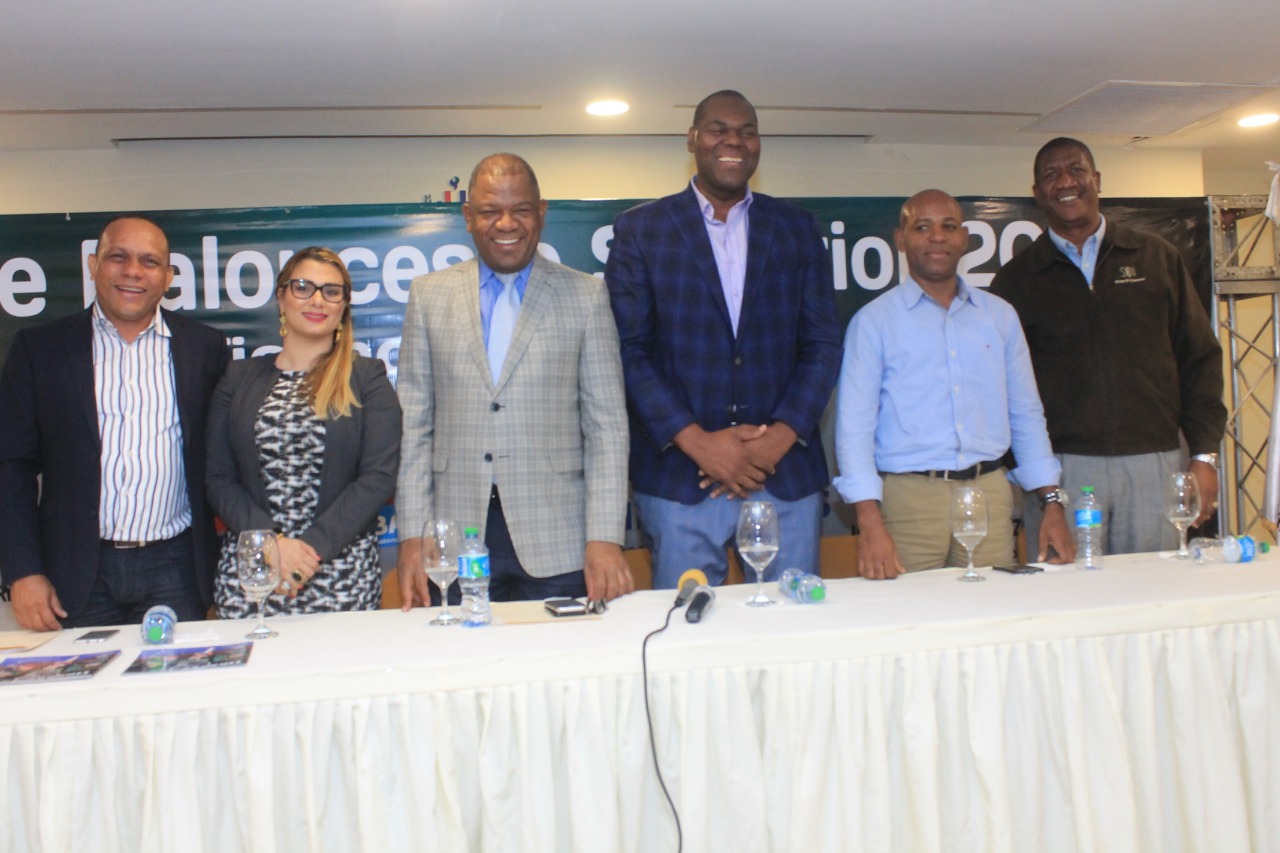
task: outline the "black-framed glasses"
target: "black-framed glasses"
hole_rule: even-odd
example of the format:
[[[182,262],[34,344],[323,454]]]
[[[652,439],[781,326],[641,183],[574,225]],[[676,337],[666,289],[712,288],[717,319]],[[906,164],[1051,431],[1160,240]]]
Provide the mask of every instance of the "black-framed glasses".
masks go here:
[[[321,284],[305,279],[292,279],[287,281],[291,294],[302,301],[310,298],[319,289],[324,300],[333,303],[343,302],[350,293],[350,286],[345,284],[331,283]]]

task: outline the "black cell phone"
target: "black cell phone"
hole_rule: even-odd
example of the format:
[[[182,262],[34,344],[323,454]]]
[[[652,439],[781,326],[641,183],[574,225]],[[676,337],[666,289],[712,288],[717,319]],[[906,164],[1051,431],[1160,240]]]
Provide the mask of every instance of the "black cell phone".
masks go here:
[[[76,643],[96,643],[103,642],[117,634],[119,629],[100,629],[90,631],[78,637],[73,641]]]
[[[575,616],[586,615],[588,606],[580,600],[569,598],[557,598],[545,600],[544,605],[548,612],[557,617]]]
[[[1030,574],[1042,572],[1044,568],[1027,564],[1020,564],[1012,566],[995,566],[993,570],[1016,574]]]

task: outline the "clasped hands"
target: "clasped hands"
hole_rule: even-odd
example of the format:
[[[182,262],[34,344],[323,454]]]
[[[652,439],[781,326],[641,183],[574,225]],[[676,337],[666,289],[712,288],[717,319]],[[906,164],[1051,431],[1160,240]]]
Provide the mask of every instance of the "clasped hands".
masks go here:
[[[687,426],[675,436],[674,443],[698,465],[701,489],[712,488],[711,497],[747,498],[753,492],[762,489],[767,478],[775,473],[777,464],[796,441],[796,432],[788,425],[780,421],[768,425],[737,425],[709,432],[694,424]]]
[[[279,569],[281,579],[276,591],[294,597],[319,569],[321,561],[318,552],[309,544],[299,539],[283,536],[277,536],[275,546],[275,560]]]

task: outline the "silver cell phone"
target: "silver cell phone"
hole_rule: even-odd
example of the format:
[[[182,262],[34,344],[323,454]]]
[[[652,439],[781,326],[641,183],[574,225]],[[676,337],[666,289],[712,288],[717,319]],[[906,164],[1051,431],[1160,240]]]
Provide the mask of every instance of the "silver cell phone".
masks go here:
[[[545,609],[554,616],[560,617],[586,615],[588,606],[580,600],[569,598],[557,598],[544,601]]]
[[[112,637],[118,633],[118,629],[100,629],[90,631],[78,637],[73,641],[76,643],[96,643],[103,642]]]

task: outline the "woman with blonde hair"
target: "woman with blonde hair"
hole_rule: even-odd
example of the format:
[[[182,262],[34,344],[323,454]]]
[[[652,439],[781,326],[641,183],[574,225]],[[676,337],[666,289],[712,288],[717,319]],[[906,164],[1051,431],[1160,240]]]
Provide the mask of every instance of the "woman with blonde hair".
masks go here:
[[[268,615],[378,608],[382,588],[375,526],[379,510],[393,495],[399,462],[401,410],[382,361],[357,355],[353,348],[350,275],[340,257],[329,249],[311,246],[296,253],[281,269],[275,291],[280,318],[281,352],[233,362],[216,389],[209,414],[208,494],[211,504],[228,528],[215,580],[215,604],[220,618],[245,618],[254,612],[239,586],[235,563],[235,534],[250,529],[276,529],[282,584],[267,602]]]

